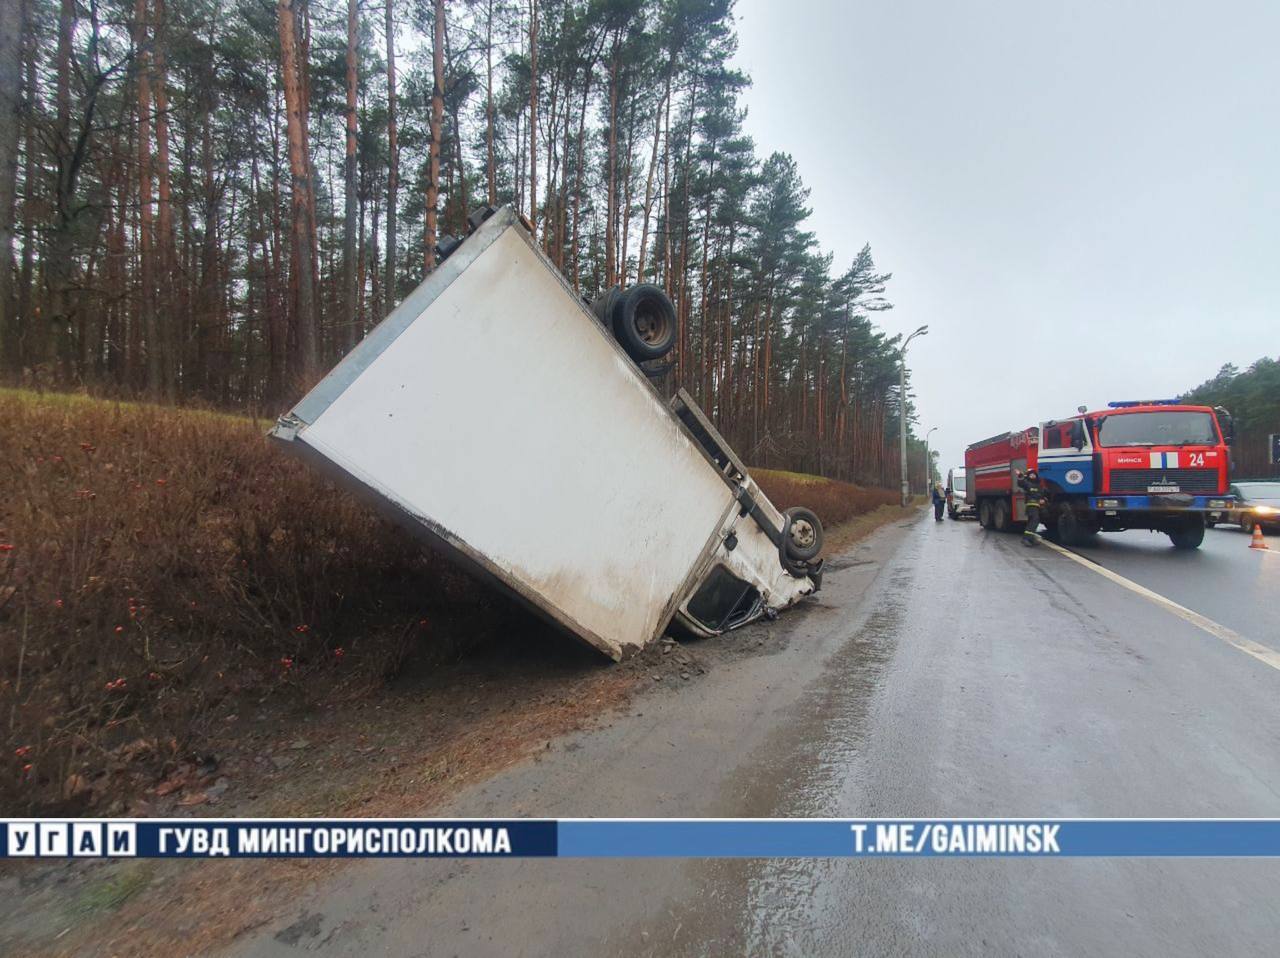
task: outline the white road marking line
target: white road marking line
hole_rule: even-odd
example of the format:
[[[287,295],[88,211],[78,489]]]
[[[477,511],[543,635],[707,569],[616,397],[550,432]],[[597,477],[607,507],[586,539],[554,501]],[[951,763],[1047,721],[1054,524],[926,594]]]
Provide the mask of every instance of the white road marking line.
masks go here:
[[[1121,575],[1089,559],[1048,540],[1042,538],[1040,543],[1104,577],[1162,607],[1211,635],[1275,669],[1280,670],[1280,652],[1256,642]]]

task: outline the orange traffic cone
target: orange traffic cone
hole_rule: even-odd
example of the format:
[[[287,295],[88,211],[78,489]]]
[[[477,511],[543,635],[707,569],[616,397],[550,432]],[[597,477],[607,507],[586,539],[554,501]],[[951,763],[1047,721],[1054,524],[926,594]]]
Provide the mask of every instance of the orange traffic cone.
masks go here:
[[[1260,549],[1265,550],[1269,549],[1261,530],[1260,524],[1255,524],[1250,544],[1250,549]]]

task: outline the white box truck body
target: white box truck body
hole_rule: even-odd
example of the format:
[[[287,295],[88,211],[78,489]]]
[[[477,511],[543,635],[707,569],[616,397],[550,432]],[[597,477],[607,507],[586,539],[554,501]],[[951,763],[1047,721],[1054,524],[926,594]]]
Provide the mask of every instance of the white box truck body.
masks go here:
[[[380,505],[438,548],[616,661],[657,639],[674,620],[698,635],[714,634],[797,601],[820,586],[820,563],[788,561],[778,538],[789,523],[767,500],[692,401],[682,392],[669,406],[537,247],[517,215],[507,208],[494,212],[272,430],[272,435]]]

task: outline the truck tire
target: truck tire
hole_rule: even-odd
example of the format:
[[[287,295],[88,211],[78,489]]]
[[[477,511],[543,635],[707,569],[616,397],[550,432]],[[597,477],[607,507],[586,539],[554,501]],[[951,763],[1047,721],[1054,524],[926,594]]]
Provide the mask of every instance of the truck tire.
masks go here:
[[[1184,550],[1193,550],[1199,547],[1203,542],[1205,531],[1203,520],[1196,514],[1185,518],[1182,525],[1168,533],[1175,549]]]
[[[676,336],[676,315],[674,306],[661,287],[646,283],[628,289],[613,308],[612,325],[615,337],[629,355],[638,362],[656,360],[666,355],[674,347]]]
[[[589,307],[605,328],[612,332],[614,315],[622,298],[621,286],[614,286],[604,292],[593,301],[589,301]]]
[[[1008,501],[1002,498],[996,500],[992,509],[992,516],[991,520],[993,529],[998,532],[1005,533],[1011,530],[1011,519]]]
[[[797,561],[806,562],[815,558],[820,554],[823,544],[823,529],[818,516],[810,510],[800,507],[793,507],[786,510],[785,514],[790,520],[786,549],[789,557]]]
[[[1077,546],[1084,545],[1093,535],[1094,530],[1081,521],[1069,504],[1063,503],[1057,508],[1056,525],[1058,541],[1065,546]]]
[[[1247,534],[1251,534],[1254,526],[1253,520],[1247,513],[1241,512],[1238,518],[1239,529]]]
[[[958,514],[954,508],[950,508],[948,511],[948,518],[954,521],[958,520]]]
[[[978,508],[978,521],[980,526],[985,530],[991,529],[991,500],[984,498],[979,501]]]

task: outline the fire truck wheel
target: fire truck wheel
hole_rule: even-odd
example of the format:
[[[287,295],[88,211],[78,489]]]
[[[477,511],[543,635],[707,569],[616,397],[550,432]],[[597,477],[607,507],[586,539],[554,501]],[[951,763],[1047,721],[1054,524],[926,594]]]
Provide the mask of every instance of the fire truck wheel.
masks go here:
[[[795,560],[804,562],[816,558],[821,551],[823,543],[823,532],[821,523],[816,514],[806,508],[794,507],[786,510],[786,514],[790,519],[788,540],[786,546],[787,555]]]
[[[979,504],[978,511],[978,517],[979,525],[984,529],[989,530],[991,527],[991,504],[989,499],[982,499]]]
[[[1066,546],[1076,546],[1084,544],[1095,530],[1081,521],[1072,509],[1069,504],[1064,503],[1059,506],[1056,522],[1059,542]]]
[[[1186,518],[1182,524],[1168,533],[1175,549],[1186,550],[1192,550],[1197,548],[1202,544],[1204,536],[1204,524],[1197,515]]]
[[[995,503],[992,510],[992,528],[998,532],[1009,532],[1011,528],[1011,523],[1009,507],[1007,502],[1003,499],[998,499]]]

